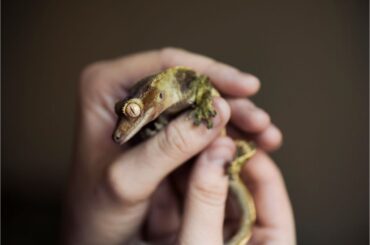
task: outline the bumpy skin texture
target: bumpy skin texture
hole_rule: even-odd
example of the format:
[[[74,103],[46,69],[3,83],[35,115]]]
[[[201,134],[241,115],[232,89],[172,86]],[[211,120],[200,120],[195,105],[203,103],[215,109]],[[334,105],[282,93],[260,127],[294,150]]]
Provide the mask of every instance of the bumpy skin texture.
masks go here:
[[[115,132],[113,134],[113,138],[117,143],[122,144],[128,141],[135,136],[136,139],[142,140],[153,135],[164,127],[173,116],[185,110],[190,110],[190,116],[195,125],[205,124],[209,128],[213,128],[212,119],[217,114],[212,103],[213,97],[219,96],[218,91],[211,84],[208,77],[197,73],[192,69],[184,67],[173,67],[155,75],[146,78],[138,82],[131,90],[128,97],[116,104],[116,112],[119,118]],[[243,183],[239,176],[241,169],[247,160],[253,156],[255,152],[255,148],[253,144],[242,140],[236,140],[237,152],[235,157],[228,167],[227,172],[229,179],[229,187],[241,206],[242,216],[239,230],[227,244],[232,245],[245,244],[250,239],[252,227],[256,218],[256,214],[253,199],[249,191]]]

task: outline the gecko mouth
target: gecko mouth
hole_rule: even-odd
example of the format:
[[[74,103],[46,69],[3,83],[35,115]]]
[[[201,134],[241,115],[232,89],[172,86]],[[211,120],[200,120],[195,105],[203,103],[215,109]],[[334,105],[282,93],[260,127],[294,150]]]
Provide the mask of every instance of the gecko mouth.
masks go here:
[[[140,118],[133,123],[133,122],[124,118],[119,122],[119,125],[113,134],[113,140],[117,143],[121,145],[127,142],[128,141],[147,124],[154,119],[151,114],[151,110],[150,110],[145,113],[143,117]]]

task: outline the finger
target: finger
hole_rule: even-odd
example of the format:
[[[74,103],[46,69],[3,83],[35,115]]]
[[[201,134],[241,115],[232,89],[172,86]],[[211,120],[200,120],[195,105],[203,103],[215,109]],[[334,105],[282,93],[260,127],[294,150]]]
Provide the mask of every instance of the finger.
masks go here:
[[[203,152],[196,162],[195,167],[190,180],[185,207],[185,212],[179,238],[180,244],[223,244],[223,223],[228,184],[228,179],[225,173],[225,164],[231,160],[235,151],[235,146],[233,142],[230,138],[223,137],[218,139]]]
[[[153,137],[126,152],[113,163],[108,170],[107,183],[110,187],[115,195],[123,201],[136,203],[146,199],[151,195],[162,179],[180,165],[198,153],[203,149],[218,136],[230,117],[230,113],[228,105],[222,98],[215,98],[214,103],[217,114],[214,120],[214,128],[208,129],[203,125],[195,126],[190,118],[186,115],[181,116],[173,121],[163,130]]]
[[[180,212],[177,200],[167,179],[163,181],[153,195],[151,202],[150,210],[147,217],[146,230],[147,239],[153,243],[164,244],[173,244],[177,233],[180,226]]]
[[[151,51],[139,53],[114,60],[106,62],[100,62],[88,67],[83,73],[82,80],[88,82],[82,82],[83,87],[91,87],[91,77],[94,80],[93,87],[106,88],[110,88],[111,91],[116,93],[121,87],[128,88],[132,86],[136,81],[146,76],[156,73],[173,66],[187,66],[207,75],[208,75],[220,92],[235,96],[246,96],[251,95],[257,92],[260,86],[260,82],[255,76],[239,71],[235,68],[221,63],[202,55],[196,54],[183,50],[175,48],[166,48],[161,50]]]
[[[278,149],[281,145],[283,140],[282,139],[282,134],[280,130],[274,125],[270,124],[268,128],[261,132],[261,133],[254,136],[253,139],[257,144],[258,146],[267,151],[272,151]]]
[[[242,72],[231,66],[224,64],[205,56],[189,52],[185,50],[174,48],[167,48],[162,51],[162,59],[165,67],[177,66],[180,65],[192,67],[199,72],[206,74],[220,91],[220,92],[234,96],[248,96],[256,93],[260,87],[260,82],[256,77],[250,74]]]
[[[124,87],[125,88],[129,88],[138,80],[147,75],[160,71],[163,67],[161,60],[160,52],[155,50],[128,55],[118,59],[96,62],[86,67],[82,73],[81,77],[82,85],[91,86],[89,85],[98,86],[101,88],[114,86],[116,88]]]
[[[186,164],[182,165],[173,172],[170,177],[171,185],[177,198],[178,199],[180,204],[179,206],[181,213],[183,213],[186,194],[187,188],[192,170],[194,165],[194,160],[190,159]]]
[[[265,130],[271,123],[270,116],[262,109],[255,106],[254,103],[247,99],[241,98],[235,99],[229,99],[227,100],[230,106],[231,112],[231,121],[238,127],[245,132],[250,134],[254,134],[259,133]]]
[[[234,139],[245,139],[251,141],[252,141],[257,145],[259,149],[269,152],[273,151],[277,149],[281,146],[282,142],[282,137],[281,132],[277,129],[277,134],[276,136],[272,135],[272,137],[269,136],[265,138],[264,136],[260,137],[266,133],[264,132],[270,130],[270,126],[276,128],[274,125],[269,126],[268,128],[260,133],[254,134],[249,134],[242,131],[234,125],[228,124],[227,127],[227,135],[233,138]]]
[[[247,183],[247,184],[251,191],[255,201],[257,216],[257,224],[262,227],[269,228],[273,228],[283,232],[289,239],[294,239],[294,223],[293,214],[286,188],[281,174],[278,168],[272,160],[262,151],[258,151],[255,156],[250,159],[243,170],[243,174]],[[294,243],[285,243],[289,245]]]

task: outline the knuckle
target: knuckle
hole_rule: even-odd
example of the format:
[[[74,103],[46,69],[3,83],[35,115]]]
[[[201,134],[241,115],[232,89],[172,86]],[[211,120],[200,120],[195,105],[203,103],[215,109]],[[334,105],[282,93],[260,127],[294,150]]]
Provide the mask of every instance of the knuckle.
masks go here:
[[[80,77],[80,87],[81,89],[85,89],[87,87],[91,87],[92,84],[96,84],[100,83],[106,79],[106,71],[105,66],[106,68],[106,62],[102,61],[98,62],[96,62],[87,66],[87,67],[82,70]]]
[[[142,202],[147,198],[147,194],[137,189],[133,183],[127,178],[123,175],[124,171],[118,166],[113,164],[107,168],[105,182],[105,186],[108,191],[109,195],[116,201],[123,204],[128,205],[134,205]]]
[[[166,66],[171,66],[176,65],[176,57],[178,57],[179,53],[185,52],[185,50],[175,47],[163,47],[159,52],[160,60],[162,60],[163,64]]]
[[[81,75],[81,81],[90,80],[96,73],[100,72],[101,69],[103,65],[102,62],[96,62],[87,66],[82,70]]]
[[[180,51],[182,51],[182,49],[176,47],[168,46],[163,48],[160,51],[160,52],[163,57],[172,56],[173,54],[177,54]]]
[[[209,181],[208,182],[205,176],[205,179],[200,179],[196,181],[194,181],[191,195],[193,199],[197,199],[196,200],[206,204],[209,206],[219,207],[225,205],[226,198],[227,194],[227,188],[226,188],[218,183],[213,183]]]
[[[277,137],[275,144],[276,144],[276,148],[280,147],[282,145],[283,141],[283,135],[281,131],[279,130],[277,130],[277,134],[276,139]]]
[[[275,171],[269,171],[271,172],[267,175],[269,175],[271,179],[276,180],[273,182],[282,181],[283,181],[283,175],[281,170],[277,165],[272,162],[271,164],[273,164],[273,168],[271,168]]]
[[[164,129],[164,137],[158,142],[159,144],[160,149],[162,152],[166,152],[170,157],[176,158],[180,155],[178,154],[185,155],[189,153],[188,146],[188,142],[187,138],[184,134],[179,124],[173,123]]]

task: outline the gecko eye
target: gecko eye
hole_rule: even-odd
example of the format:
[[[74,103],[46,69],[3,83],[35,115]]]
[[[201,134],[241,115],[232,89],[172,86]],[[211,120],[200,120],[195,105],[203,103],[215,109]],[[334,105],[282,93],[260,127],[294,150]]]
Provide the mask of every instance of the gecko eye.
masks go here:
[[[164,96],[164,93],[162,92],[160,92],[158,96],[160,100],[161,99],[162,100]]]
[[[123,107],[122,108],[122,113],[128,117],[133,118],[139,117],[142,113],[143,105],[142,106],[142,101],[139,99],[132,99],[128,101],[127,101]]]

